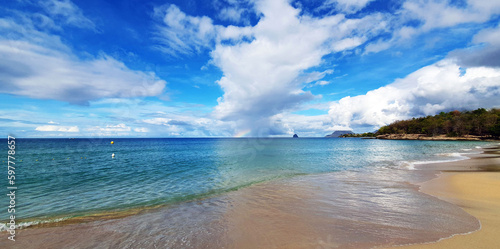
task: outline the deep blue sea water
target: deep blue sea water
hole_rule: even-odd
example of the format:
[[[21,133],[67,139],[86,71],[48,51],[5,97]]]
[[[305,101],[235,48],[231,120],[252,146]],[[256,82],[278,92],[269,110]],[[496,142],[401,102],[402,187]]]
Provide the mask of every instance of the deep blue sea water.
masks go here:
[[[149,206],[166,205],[218,195],[225,192],[236,191],[256,183],[301,175],[325,173],[339,171],[368,171],[381,167],[411,167],[411,162],[449,160],[458,159],[458,154],[488,144],[483,142],[365,140],[356,138],[336,139],[314,138],[184,138],[135,139],[16,139],[16,218],[18,222],[49,222],[54,220],[96,214],[109,211],[121,211]],[[5,159],[0,177],[0,185],[3,189],[0,205],[5,206],[0,213],[0,220],[5,223],[8,218],[6,210],[9,201],[7,195],[7,141],[0,151]]]

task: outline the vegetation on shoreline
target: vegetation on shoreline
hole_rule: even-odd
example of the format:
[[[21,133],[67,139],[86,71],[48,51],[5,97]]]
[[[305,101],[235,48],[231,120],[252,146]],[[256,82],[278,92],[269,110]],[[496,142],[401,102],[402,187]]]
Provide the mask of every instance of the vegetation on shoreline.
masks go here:
[[[351,134],[345,134],[339,137],[376,137],[377,133],[367,132],[367,133]]]
[[[437,115],[418,118],[414,118],[407,120],[396,121],[386,126],[381,127],[376,133],[369,133],[346,135],[342,137],[373,137],[378,135],[391,134],[424,134],[430,137],[441,135],[445,135],[448,137],[460,137],[469,135],[487,137],[500,138],[500,109],[495,109],[487,110],[482,108],[472,111],[465,111],[461,112],[456,110],[448,113],[442,112]]]

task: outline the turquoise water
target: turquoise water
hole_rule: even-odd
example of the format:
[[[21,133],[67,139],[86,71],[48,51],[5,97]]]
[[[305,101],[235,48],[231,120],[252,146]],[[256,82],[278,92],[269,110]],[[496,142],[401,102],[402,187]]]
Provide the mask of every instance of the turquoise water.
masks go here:
[[[306,138],[295,139],[280,138],[178,138],[174,139],[113,139],[114,144],[110,144],[111,139],[16,139],[16,170],[17,200],[16,221],[49,221],[59,218],[67,218],[110,211],[119,211],[150,206],[165,205],[198,199],[240,189],[259,182],[302,175],[351,170],[359,172],[375,170],[379,167],[408,167],[413,162],[459,159],[456,154],[488,144],[483,142],[396,141],[382,140]],[[3,171],[0,183],[7,194],[7,170]],[[8,197],[4,194],[0,201],[4,206],[8,206]],[[0,212],[0,220],[4,223],[7,219],[7,212]],[[0,151],[7,158],[7,148]]]

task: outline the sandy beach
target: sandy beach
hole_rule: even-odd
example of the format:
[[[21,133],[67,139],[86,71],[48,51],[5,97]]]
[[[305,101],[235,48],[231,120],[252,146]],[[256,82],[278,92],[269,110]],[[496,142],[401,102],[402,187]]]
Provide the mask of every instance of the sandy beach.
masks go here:
[[[480,230],[463,235],[457,235],[447,239],[443,239],[435,243],[415,245],[399,247],[397,248],[500,248],[500,241],[497,236],[500,232],[500,190],[500,160],[499,147],[483,149],[485,153],[473,156],[469,160],[431,165],[426,165],[430,168],[442,169],[442,173],[436,178],[426,182],[421,185],[420,191],[457,205],[470,214],[479,219],[481,226]]]

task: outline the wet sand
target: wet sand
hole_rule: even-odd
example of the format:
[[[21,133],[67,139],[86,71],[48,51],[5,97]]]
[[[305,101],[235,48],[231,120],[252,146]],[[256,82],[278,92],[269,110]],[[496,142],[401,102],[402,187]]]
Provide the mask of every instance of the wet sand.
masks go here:
[[[467,232],[480,228],[476,219],[455,206],[416,191],[413,185],[404,182],[390,181],[399,178],[395,173],[368,175],[364,172],[351,172],[346,175],[322,175],[299,178],[285,183],[270,183],[243,190],[235,198],[234,206],[227,213],[232,229],[229,229],[231,238],[238,238],[229,248],[370,248],[378,246],[396,245],[437,240],[454,234]]]
[[[499,148],[489,148],[482,154],[474,156],[469,160],[430,166],[440,168],[444,171],[437,178],[421,184],[421,191],[452,203],[462,208],[469,213],[480,220],[481,224],[481,229],[466,235],[458,235],[448,239],[444,239],[436,243],[399,247],[400,248],[500,248],[500,239],[497,238],[500,233],[500,152]]]
[[[478,235],[485,234],[477,239],[486,241],[483,248],[489,248],[496,243],[491,235],[498,231],[498,218],[491,214],[500,209],[497,193],[482,191],[489,189],[498,190],[500,180],[495,172],[477,172],[485,169],[493,170],[498,164],[494,150],[488,154],[481,154],[475,159],[444,164],[422,166],[420,170],[411,171],[395,168],[382,168],[371,171],[345,171],[326,174],[303,176],[258,184],[216,197],[156,209],[146,210],[130,216],[113,219],[101,219],[75,224],[66,224],[59,226],[17,230],[16,243],[0,238],[0,247],[5,248],[220,248],[368,248],[432,242],[454,235],[479,230],[480,225],[476,217],[481,220],[483,227],[479,232],[464,236],[456,236],[451,239],[423,246],[438,246],[462,238],[471,242],[454,242],[467,248],[480,248],[473,238]],[[436,175],[437,170],[447,171],[438,178],[428,181]],[[413,183],[427,181],[421,188],[421,193]],[[471,190],[478,191],[483,194],[466,192]],[[464,169],[471,172],[457,172]],[[6,238],[6,233],[0,235]]]

